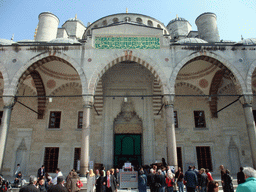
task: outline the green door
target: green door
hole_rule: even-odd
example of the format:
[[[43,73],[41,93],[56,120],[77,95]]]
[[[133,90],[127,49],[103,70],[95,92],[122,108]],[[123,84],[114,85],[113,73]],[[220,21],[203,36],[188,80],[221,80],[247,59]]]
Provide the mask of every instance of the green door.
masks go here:
[[[114,141],[114,167],[116,167],[121,168],[124,164],[124,163],[128,161],[132,163],[133,166],[141,165],[142,164],[141,157],[141,135],[139,134],[115,134]]]

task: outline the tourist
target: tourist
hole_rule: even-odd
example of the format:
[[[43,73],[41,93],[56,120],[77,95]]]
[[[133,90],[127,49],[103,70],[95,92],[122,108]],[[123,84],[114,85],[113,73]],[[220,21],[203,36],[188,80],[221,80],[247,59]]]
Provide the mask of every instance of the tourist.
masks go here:
[[[39,176],[38,183],[38,187],[40,191],[41,192],[46,192],[47,191],[46,187],[46,183],[44,178],[42,175],[40,178]]]
[[[15,178],[13,187],[17,188],[22,187],[22,183],[23,179],[22,174],[23,173],[19,172],[16,174],[16,178]]]
[[[184,192],[184,182],[183,184],[184,178],[183,173],[181,169],[181,167],[179,167],[177,172],[175,173],[175,177],[177,180],[178,188],[179,192]]]
[[[94,192],[95,184],[95,175],[92,169],[91,168],[87,177],[87,192]]]
[[[245,182],[245,176],[243,171],[243,167],[240,167],[240,170],[237,174],[237,181],[238,185]]]
[[[117,183],[117,187],[119,190],[120,180],[120,173],[118,168],[116,168],[115,172],[115,176]]]
[[[174,188],[175,180],[173,173],[168,172],[167,174],[166,172],[166,180],[167,192],[173,192]]]
[[[193,171],[197,174],[198,177],[199,172],[198,168],[197,170],[195,166],[192,167]]]
[[[244,167],[243,171],[245,176],[245,180],[247,180],[243,183],[238,185],[237,190],[236,188],[236,192],[255,192],[256,188],[256,170],[252,169],[254,168],[248,167]]]
[[[45,173],[45,177],[46,189],[48,190],[52,185],[52,178],[48,173],[48,172]]]
[[[193,171],[191,166],[190,165],[188,171],[185,172],[184,181],[185,179],[186,183],[187,192],[195,192],[195,189],[199,188],[198,187],[198,181],[196,173]]]
[[[77,183],[80,179],[77,173],[72,171],[71,177],[70,178],[67,182],[67,188],[69,192],[76,192],[80,190],[80,189],[77,185]]]
[[[105,190],[105,188],[103,184],[104,180],[104,174],[102,169],[100,172],[100,176],[96,181],[96,192],[104,192]]]
[[[212,176],[209,170],[210,169],[205,169],[205,171],[207,175],[208,182],[213,180]]]
[[[63,175],[60,169],[58,167],[56,170],[56,174],[57,174],[55,178],[53,179],[51,180],[53,181],[51,181],[53,185],[56,185],[57,183],[57,178],[63,176]]]
[[[151,167],[150,172],[147,177],[148,184],[150,187],[150,191],[152,192],[156,192],[155,179],[155,172],[153,168],[152,169]]]
[[[100,174],[98,169],[96,169],[95,172],[95,182],[100,176]]]
[[[18,173],[22,171],[21,170],[20,164],[17,164],[16,171],[15,170],[15,175],[13,176],[17,177]]]
[[[224,187],[224,178],[225,170],[224,165],[220,165],[221,175],[221,182],[223,189]]]
[[[40,190],[36,187],[37,181],[37,177],[36,177],[32,175],[31,175],[29,180],[29,184],[26,186],[22,187],[19,191],[20,192],[40,192]]]
[[[65,186],[64,185],[64,178],[63,176],[59,176],[58,178],[57,176],[57,184],[50,187],[48,191],[49,192],[68,192]]]
[[[72,170],[71,170],[66,178],[66,184],[70,183],[70,181],[73,176],[74,171]]]
[[[38,179],[45,176],[45,166],[43,165],[42,164],[41,168],[38,169],[37,175]]]
[[[147,190],[147,179],[146,175],[145,175],[143,170],[141,170],[140,172],[139,170],[138,183],[138,188],[139,192],[146,192]]]
[[[117,185],[116,180],[114,176],[110,174],[110,170],[108,170],[106,176],[105,175],[103,185],[105,185],[106,192],[112,192],[116,191],[116,187]]]
[[[224,181],[224,186],[223,190],[226,192],[234,192],[233,186],[232,179],[230,175],[230,171],[227,169],[226,168],[225,173],[223,177]]]
[[[162,170],[161,172],[160,168],[155,176],[155,184],[158,192],[165,192],[165,188],[166,184],[165,177],[166,176],[162,175]]]
[[[219,190],[219,183],[213,180],[211,180],[208,184],[208,191],[206,192],[218,192]]]
[[[106,176],[105,167],[103,166],[101,170],[103,171],[104,177]]]
[[[198,177],[200,174],[200,180],[198,179],[199,186],[200,190],[200,192],[206,192],[208,182],[208,178],[206,172],[205,174],[205,169],[203,168],[201,168],[199,172],[199,173]]]

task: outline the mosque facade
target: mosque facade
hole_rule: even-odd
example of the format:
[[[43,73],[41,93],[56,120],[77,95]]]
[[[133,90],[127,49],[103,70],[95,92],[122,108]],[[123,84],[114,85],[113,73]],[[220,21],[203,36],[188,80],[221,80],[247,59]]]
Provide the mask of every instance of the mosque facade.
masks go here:
[[[178,17],[170,21],[167,26],[150,16],[128,13],[109,15],[85,26],[77,17],[68,20],[59,28],[60,21],[53,13],[44,12],[39,15],[39,21],[35,39],[18,41],[0,39],[0,89],[1,93],[0,106],[1,125],[0,134],[0,172],[5,175],[14,175],[16,164],[20,164],[23,175],[35,174],[38,168],[44,164],[47,172],[53,173],[58,166],[66,175],[72,168],[79,169],[83,175],[89,168],[103,166],[107,168],[120,167],[125,162],[129,161],[135,166],[162,162],[162,158],[166,158],[167,164],[182,167],[185,171],[188,165],[194,165],[199,168],[208,168],[215,175],[219,174],[219,167],[222,163],[234,173],[238,172],[240,166],[250,166],[256,168],[256,133],[254,116],[256,108],[253,95],[256,90],[256,38],[245,39],[238,42],[221,40],[218,30],[216,14],[207,12],[199,15],[196,21],[197,31],[193,31],[190,23],[185,19]]]

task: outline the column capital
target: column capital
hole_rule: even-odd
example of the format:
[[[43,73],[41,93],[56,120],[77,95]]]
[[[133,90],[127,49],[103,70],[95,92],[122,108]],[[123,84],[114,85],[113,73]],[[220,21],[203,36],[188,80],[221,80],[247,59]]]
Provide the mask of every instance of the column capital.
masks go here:
[[[84,105],[88,105],[90,102],[92,104],[94,99],[93,95],[89,95],[89,94],[85,96],[83,96]]]
[[[243,94],[243,96],[239,99],[241,100],[239,100],[241,104],[252,104],[253,102],[253,94],[251,93],[245,93],[247,94]]]
[[[173,94],[174,95],[170,94],[166,94],[168,95],[164,95],[164,102],[165,106],[174,105],[174,103],[175,95]]]
[[[243,108],[250,107],[252,107],[252,104],[247,103],[243,103],[245,104],[242,104]]]
[[[83,105],[83,108],[92,108],[93,104],[90,102],[86,103]]]

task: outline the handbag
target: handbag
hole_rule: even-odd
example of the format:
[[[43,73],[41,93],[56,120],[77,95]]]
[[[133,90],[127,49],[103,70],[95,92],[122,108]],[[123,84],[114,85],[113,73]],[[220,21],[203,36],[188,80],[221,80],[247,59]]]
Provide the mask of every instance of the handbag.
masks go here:
[[[84,187],[83,186],[83,184],[79,179],[76,184],[78,188]]]

